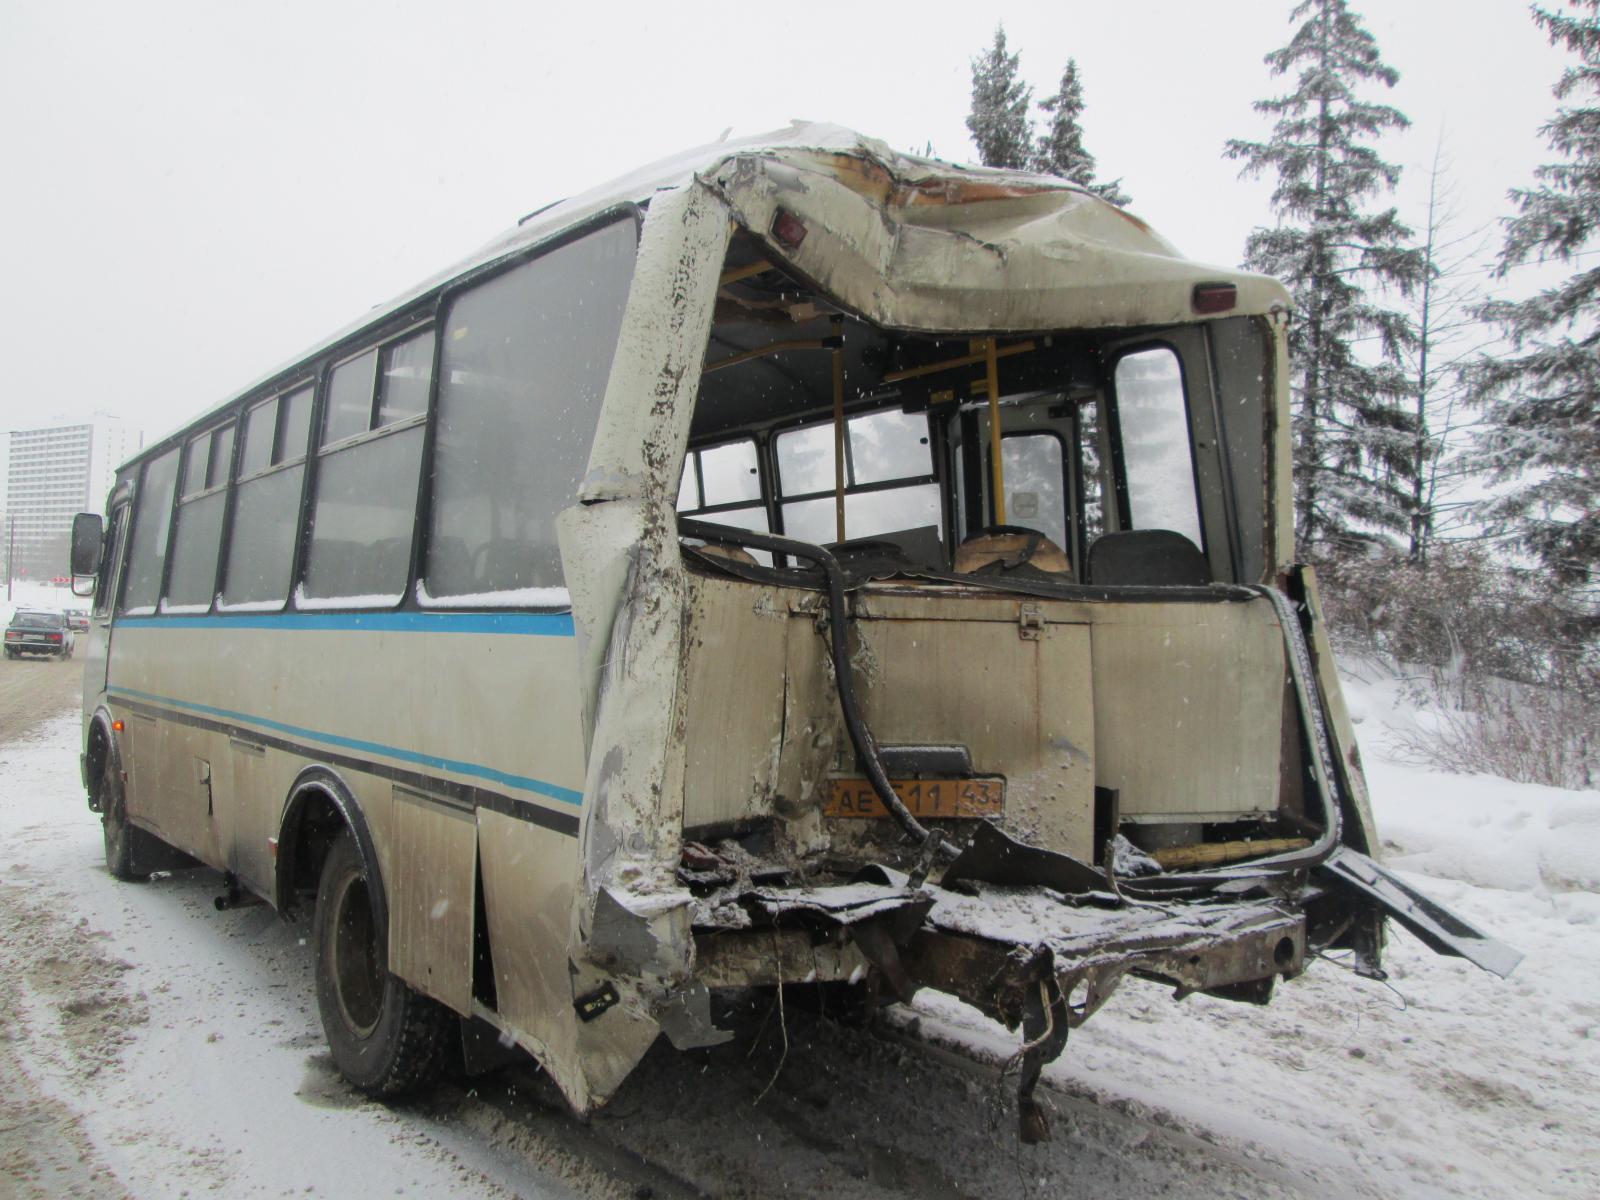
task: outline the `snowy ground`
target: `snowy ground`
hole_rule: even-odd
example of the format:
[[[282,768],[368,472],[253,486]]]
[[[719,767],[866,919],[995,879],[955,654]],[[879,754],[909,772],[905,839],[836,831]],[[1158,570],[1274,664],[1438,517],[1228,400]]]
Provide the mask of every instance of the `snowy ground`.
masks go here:
[[[215,913],[216,878],[200,872],[124,887],[104,874],[97,821],[84,807],[76,774],[75,664],[3,663],[4,684],[44,689],[30,710],[0,709],[0,1196],[543,1196],[1152,1196],[1594,1196],[1600,1169],[1600,796],[1440,774],[1394,764],[1383,755],[1383,725],[1403,720],[1398,685],[1377,673],[1349,681],[1389,858],[1420,887],[1528,953],[1514,977],[1503,982],[1393,933],[1389,988],[1320,962],[1264,1010],[1197,997],[1176,1005],[1155,985],[1128,983],[1046,1074],[1057,1139],[1045,1148],[1017,1147],[1008,1096],[986,1059],[1009,1054],[1015,1043],[973,1011],[934,996],[892,1014],[890,1031],[870,1034],[792,1012],[723,1048],[685,1055],[658,1047],[612,1105],[587,1128],[569,1120],[531,1070],[463,1089],[447,1085],[429,1104],[393,1110],[353,1097],[329,1068],[315,1014],[301,932],[261,908]],[[963,1050],[955,1060],[916,1045],[910,1037]]]

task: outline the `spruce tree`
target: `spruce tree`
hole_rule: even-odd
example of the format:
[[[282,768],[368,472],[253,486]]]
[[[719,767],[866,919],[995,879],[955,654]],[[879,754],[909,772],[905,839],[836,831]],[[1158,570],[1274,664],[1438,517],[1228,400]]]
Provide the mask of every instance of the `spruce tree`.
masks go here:
[[[1084,105],[1075,59],[1068,59],[1056,94],[1040,102],[1040,107],[1050,115],[1046,131],[1040,136],[1033,163],[1033,170],[1058,176],[1081,186],[1113,204],[1124,207],[1132,201],[1120,188],[1120,180],[1104,183],[1096,183],[1096,160],[1083,145],[1083,133],[1080,120]]]
[[[1481,312],[1504,330],[1511,348],[1507,355],[1485,361],[1476,372],[1476,397],[1483,405],[1488,428],[1482,444],[1482,461],[1493,479],[1512,485],[1484,508],[1490,529],[1512,535],[1564,583],[1592,581],[1600,570],[1600,264],[1594,264],[1526,299],[1490,301]],[[1534,9],[1533,16],[1555,45],[1563,45],[1577,57],[1553,88],[1560,105],[1542,133],[1558,160],[1536,169],[1537,186],[1509,192],[1518,213],[1507,220],[1498,274],[1534,260],[1578,264],[1600,235],[1600,0],[1570,0],[1569,9]]]
[[[1292,92],[1255,103],[1255,109],[1276,119],[1267,142],[1228,141],[1226,154],[1244,162],[1243,175],[1274,171],[1278,180],[1271,200],[1279,222],[1250,233],[1245,265],[1281,279],[1293,292],[1296,313],[1290,329],[1297,539],[1303,553],[1342,546],[1380,530],[1404,530],[1408,522],[1413,421],[1403,407],[1409,389],[1398,358],[1414,337],[1409,318],[1369,297],[1368,288],[1409,291],[1422,276],[1423,264],[1394,208],[1373,209],[1372,198],[1393,189],[1401,172],[1378,156],[1371,142],[1410,123],[1397,109],[1363,100],[1356,89],[1373,83],[1392,88],[1399,74],[1381,60],[1375,40],[1344,0],[1303,0],[1290,13],[1290,43],[1264,57],[1274,76],[1293,75]]]
[[[1029,166],[1033,153],[1033,129],[1030,114],[1032,88],[1018,79],[1018,54],[1007,54],[1005,33],[1002,25],[997,27],[993,44],[985,53],[971,60],[972,80],[971,107],[966,123],[979,152],[981,162],[986,166],[1024,169]]]

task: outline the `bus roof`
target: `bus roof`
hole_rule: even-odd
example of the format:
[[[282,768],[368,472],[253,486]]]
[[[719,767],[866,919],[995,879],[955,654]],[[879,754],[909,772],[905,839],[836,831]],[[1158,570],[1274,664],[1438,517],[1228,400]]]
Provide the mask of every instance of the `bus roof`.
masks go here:
[[[753,162],[830,177],[855,195],[904,217],[906,224],[962,229],[964,215],[973,214],[975,227],[985,225],[979,209],[1021,205],[1024,211],[1004,227],[1014,231],[1045,212],[1051,219],[1052,259],[1078,258],[1093,268],[1094,287],[1069,282],[1057,291],[1094,292],[1080,306],[1087,325],[1164,323],[1179,318],[1148,300],[1152,287],[1165,295],[1184,295],[1199,282],[1234,283],[1240,289],[1235,314],[1288,309],[1289,296],[1279,283],[1265,277],[1192,262],[1137,217],[1062,179],[1025,172],[961,165],[897,152],[885,143],[837,125],[796,121],[785,129],[706,144],[643,167],[593,189],[538,209],[470,254],[367,313],[142,450],[130,463],[161,451],[252,393],[259,393],[349,339],[385,323],[463,275],[516,254],[607,211],[631,204],[646,204],[654,193],[683,186],[697,177],[716,183],[731,178],[730,165]],[[1103,299],[1107,279],[1130,292],[1131,302],[1108,309]],[[928,219],[933,208],[962,210],[959,216]]]

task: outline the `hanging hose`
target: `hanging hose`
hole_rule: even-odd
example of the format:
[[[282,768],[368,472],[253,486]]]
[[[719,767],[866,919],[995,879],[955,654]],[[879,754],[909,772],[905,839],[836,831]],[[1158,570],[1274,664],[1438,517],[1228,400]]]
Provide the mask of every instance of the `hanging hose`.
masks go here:
[[[679,534],[709,542],[753,547],[791,556],[818,565],[826,578],[829,609],[829,645],[842,717],[856,754],[877,796],[903,831],[920,845],[924,862],[934,857],[953,858],[958,851],[938,830],[930,830],[919,822],[894,791],[878,753],[876,743],[860,712],[849,662],[847,605],[843,574],[834,556],[820,546],[774,535],[731,529],[680,517]]]

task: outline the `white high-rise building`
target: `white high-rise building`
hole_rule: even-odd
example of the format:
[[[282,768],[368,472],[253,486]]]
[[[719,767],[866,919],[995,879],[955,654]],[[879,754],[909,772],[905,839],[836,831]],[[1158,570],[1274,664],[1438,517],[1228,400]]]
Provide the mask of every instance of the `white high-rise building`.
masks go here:
[[[102,512],[118,466],[142,447],[143,435],[116,418],[96,417],[92,423],[10,432],[4,507],[5,517],[4,546],[14,546],[13,574],[18,578],[48,579],[65,573],[72,517],[80,511]]]

